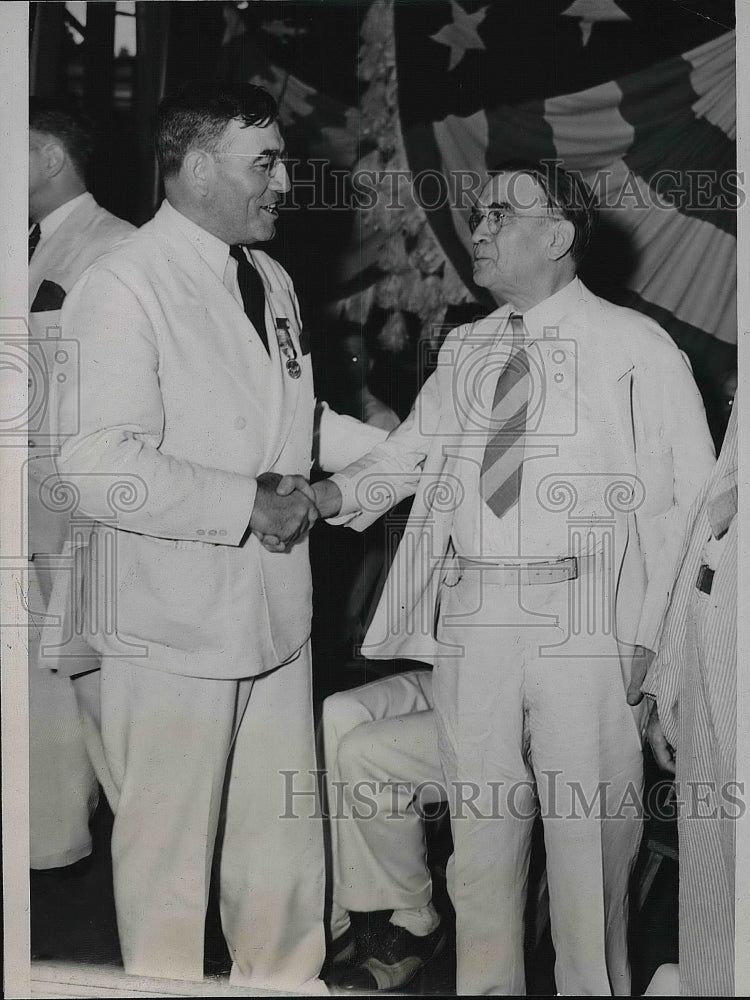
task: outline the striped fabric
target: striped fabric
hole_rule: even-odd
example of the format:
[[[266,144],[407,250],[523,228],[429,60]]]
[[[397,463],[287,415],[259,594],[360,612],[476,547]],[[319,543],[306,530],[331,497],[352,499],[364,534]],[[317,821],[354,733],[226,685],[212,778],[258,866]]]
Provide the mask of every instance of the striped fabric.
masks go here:
[[[622,254],[626,253],[630,272],[616,298],[654,317],[673,334],[709,335],[736,344],[736,241],[731,186],[736,183],[734,109],[734,33],[729,33],[681,57],[585,91],[522,105],[484,109],[467,118],[450,115],[434,124],[434,136],[445,171],[466,171],[512,158],[560,160],[563,167],[579,171],[599,197],[604,225]],[[468,205],[455,214],[454,231],[469,256]],[[469,275],[466,265],[459,272]]]
[[[529,361],[524,346],[524,325],[521,315],[511,314],[508,323],[511,329],[510,353],[506,366],[499,376],[494,395],[491,419],[492,431],[484,452],[480,480],[480,494],[494,515],[500,518],[519,501],[524,455],[524,438],[531,385]]]
[[[478,313],[495,307],[491,295],[473,285],[468,220],[473,191],[453,182],[468,170],[480,179],[485,168],[514,157],[557,160],[589,179],[604,205],[602,227],[582,277],[595,292],[645,312],[664,326],[690,357],[699,380],[708,371],[714,389],[725,371],[735,366],[736,320],[735,209],[737,205],[734,5],[732,0],[694,0],[688,5],[661,0],[638,4],[631,0],[506,0],[497,4],[451,0],[433,0],[428,4],[372,0],[364,17],[356,4],[339,4],[312,12],[303,4],[223,5],[226,27],[219,69],[222,78],[250,80],[268,87],[280,101],[282,126],[291,154],[353,169],[353,238],[341,251],[327,300],[359,322],[376,306],[413,312],[424,322],[442,321],[446,305],[475,301]]]
[[[676,750],[679,848],[680,853],[679,926],[680,977],[682,995],[726,996],[734,994],[734,858],[736,806],[733,802],[736,752],[737,510],[737,419],[736,402],[717,465],[691,510],[681,566],[663,628],[657,657],[642,689],[655,697],[665,736]],[[712,535],[712,519],[724,533],[710,594],[701,593],[695,585],[708,540]]]

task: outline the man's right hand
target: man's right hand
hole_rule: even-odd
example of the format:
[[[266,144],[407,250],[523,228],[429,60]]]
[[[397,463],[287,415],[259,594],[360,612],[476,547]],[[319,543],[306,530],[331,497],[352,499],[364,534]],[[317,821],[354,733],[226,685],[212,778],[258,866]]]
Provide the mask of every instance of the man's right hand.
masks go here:
[[[673,749],[667,741],[658,716],[656,701],[651,701],[650,712],[646,727],[646,737],[651,747],[655,760],[660,768],[672,774],[676,773],[675,758]]]
[[[294,481],[300,477],[283,477],[276,473],[267,472],[257,477],[257,490],[255,502],[250,520],[250,530],[261,539],[268,538],[274,541],[274,545],[265,545],[273,551],[284,551],[305,535],[311,529],[318,517],[318,511],[310,496],[311,488],[304,479],[299,484]],[[282,478],[286,479],[288,488],[280,494],[277,489]]]
[[[338,487],[329,479],[322,479],[309,486],[320,517],[325,519],[336,516],[340,510],[342,502],[342,496]],[[284,476],[278,487],[278,492],[289,492],[293,487],[294,480],[300,477]]]

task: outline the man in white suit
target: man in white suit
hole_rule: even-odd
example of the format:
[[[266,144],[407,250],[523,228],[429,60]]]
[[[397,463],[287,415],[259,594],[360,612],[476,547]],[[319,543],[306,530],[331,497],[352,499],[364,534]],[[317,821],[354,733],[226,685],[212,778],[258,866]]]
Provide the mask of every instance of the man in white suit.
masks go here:
[[[275,102],[265,90],[250,86],[233,93],[210,85],[187,87],[161,102],[155,140],[167,198],[153,219],[89,270],[65,302],[63,329],[81,343],[80,396],[65,382],[57,413],[62,428],[79,409],[81,428],[62,445],[58,472],[78,492],[81,509],[95,520],[89,551],[89,638],[101,655],[101,738],[114,814],[112,853],[118,928],[126,972],[144,976],[202,979],[204,922],[215,842],[217,846],[222,924],[233,962],[232,984],[326,992],[318,976],[324,955],[322,829],[315,793],[310,664],[311,583],[306,534],[317,515],[306,480],[311,464],[314,402],[311,364],[291,280],[279,264],[253,246],[274,237],[280,198],[289,188]],[[353,459],[385,434],[324,410],[320,430],[320,464]],[[292,474],[286,496],[275,492],[282,472]],[[290,802],[290,781],[310,794]]]
[[[30,861],[33,869],[48,869],[72,864],[91,853],[91,840],[88,823],[98,798],[98,786],[86,749],[71,679],[47,669],[53,661],[44,655],[45,621],[52,589],[53,564],[68,542],[71,524],[67,511],[57,509],[49,494],[56,443],[49,434],[49,399],[40,370],[34,369],[41,377],[30,393],[43,401],[30,428],[28,476],[28,544],[30,559],[29,610],[41,627],[31,629],[29,650],[30,726]],[[29,109],[29,301],[29,330],[46,373],[52,370],[55,353],[64,348],[60,340],[60,311],[66,294],[90,264],[134,229],[98,205],[86,186],[93,150],[92,126],[74,107],[55,99],[31,98]],[[76,674],[99,666],[92,650],[75,652],[69,647],[68,673]]]
[[[664,331],[646,317],[595,297],[575,276],[593,224],[590,191],[563,170],[516,164],[492,173],[471,216],[475,281],[507,303],[486,319],[450,332],[409,418],[367,457],[315,487],[320,512],[362,529],[404,496],[416,492],[411,518],[362,650],[367,656],[416,658],[434,663],[433,690],[441,760],[449,792],[455,850],[447,878],[457,917],[457,984],[459,993],[523,994],[523,918],[532,824],[537,802],[544,824],[557,990],[564,995],[630,995],[626,940],[628,879],[640,840],[641,743],[638,720],[626,700],[626,688],[649,658],[689,505],[714,463],[703,406],[686,362]],[[384,944],[381,968],[397,969],[410,954],[403,940]]]

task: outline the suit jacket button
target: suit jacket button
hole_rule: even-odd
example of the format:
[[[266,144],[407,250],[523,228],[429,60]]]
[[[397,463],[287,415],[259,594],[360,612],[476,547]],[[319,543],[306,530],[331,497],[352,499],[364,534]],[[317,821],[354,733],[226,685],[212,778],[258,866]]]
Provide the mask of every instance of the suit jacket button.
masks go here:
[[[247,425],[246,419],[240,416],[237,416],[234,421],[234,427],[239,430],[245,429]]]
[[[217,533],[216,529],[211,529],[208,531],[208,535],[211,536],[215,536],[218,534]]]
[[[201,536],[205,535],[205,531],[202,529],[197,529],[196,532],[197,535]]]
[[[33,439],[29,439],[28,442],[28,448],[34,448],[36,447],[36,443]]]

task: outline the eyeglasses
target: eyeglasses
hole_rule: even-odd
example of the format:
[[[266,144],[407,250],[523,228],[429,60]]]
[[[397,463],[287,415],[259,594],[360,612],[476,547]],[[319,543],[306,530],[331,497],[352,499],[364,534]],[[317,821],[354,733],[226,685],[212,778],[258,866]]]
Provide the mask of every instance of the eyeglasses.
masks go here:
[[[515,219],[529,219],[533,218],[552,219],[560,218],[549,213],[516,215],[500,208],[491,208],[484,211],[477,209],[472,209],[468,220],[470,231],[473,234],[482,222],[486,220],[488,232],[493,236],[498,234],[504,224]]]
[[[265,154],[255,154],[229,153],[225,155],[250,159],[257,161],[250,165],[255,169],[261,170],[268,176],[272,176],[280,165],[286,166],[287,160],[286,154],[279,152],[273,152]]]

